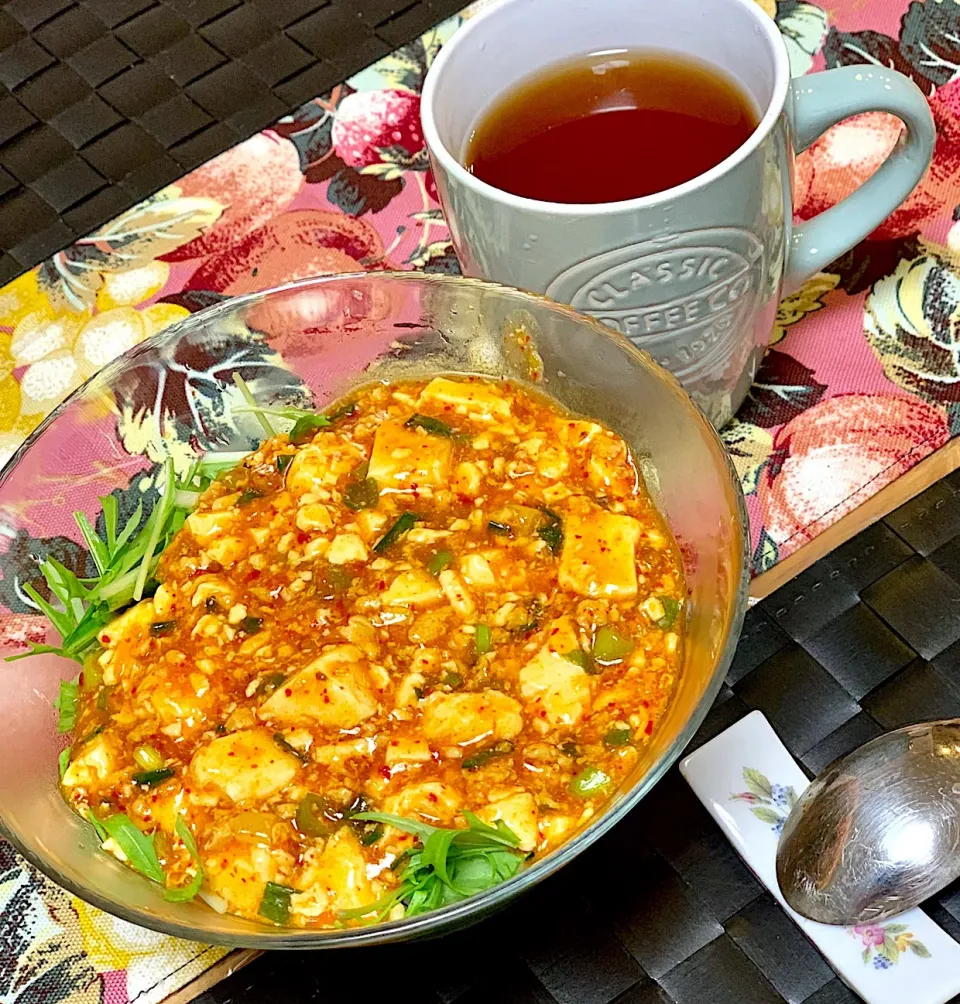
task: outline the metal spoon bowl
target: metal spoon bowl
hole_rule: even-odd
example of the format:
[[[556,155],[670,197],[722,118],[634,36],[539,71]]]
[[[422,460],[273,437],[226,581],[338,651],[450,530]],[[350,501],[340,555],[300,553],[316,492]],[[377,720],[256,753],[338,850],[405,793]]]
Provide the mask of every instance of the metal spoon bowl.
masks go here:
[[[828,924],[851,925],[873,923],[913,908],[960,876],[960,718],[909,726],[880,736],[832,764],[804,791],[787,819],[779,841],[776,864],[779,886],[788,904],[803,917]]]

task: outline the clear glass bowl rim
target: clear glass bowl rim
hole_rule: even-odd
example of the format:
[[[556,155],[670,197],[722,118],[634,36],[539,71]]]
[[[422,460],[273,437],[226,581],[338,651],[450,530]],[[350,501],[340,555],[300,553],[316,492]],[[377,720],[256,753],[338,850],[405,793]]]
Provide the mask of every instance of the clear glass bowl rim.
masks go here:
[[[668,749],[620,800],[553,852],[505,882],[485,892],[443,908],[409,918],[342,930],[266,927],[256,933],[235,935],[207,930],[201,926],[163,919],[104,897],[95,889],[73,882],[11,833],[0,816],[0,832],[29,863],[58,885],[98,909],[130,923],[174,937],[233,948],[272,949],[329,949],[393,943],[443,934],[470,925],[495,912],[563,867],[605,834],[639,803],[676,761],[710,709],[733,658],[748,603],[750,557],[747,513],[737,473],[716,431],[673,376],[622,335],[565,305],[543,296],[496,283],[466,277],[416,271],[352,272],[310,277],[227,299],[188,316],[120,355],[74,390],[24,441],[0,471],[0,490],[11,472],[48,427],[85,392],[90,382],[134,353],[141,352],[156,342],[171,341],[194,329],[202,329],[212,317],[241,310],[279,294],[336,283],[384,280],[462,286],[505,292],[530,302],[544,305],[626,349],[638,363],[667,385],[680,406],[714,443],[725,460],[737,506],[735,533],[741,538],[739,586],[728,633],[712,676],[693,712]]]

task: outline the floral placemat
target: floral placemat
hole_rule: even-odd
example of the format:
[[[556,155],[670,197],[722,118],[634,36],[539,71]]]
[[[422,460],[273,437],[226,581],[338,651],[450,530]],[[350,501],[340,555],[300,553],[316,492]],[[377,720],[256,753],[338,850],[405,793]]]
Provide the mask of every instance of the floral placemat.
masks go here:
[[[419,120],[419,90],[429,64],[465,12],[204,166],[0,290],[0,460],[5,460],[58,402],[106,362],[158,330],[219,299],[309,275],[368,269],[412,268],[456,273],[457,266],[426,160]],[[764,571],[882,488],[960,431],[960,193],[960,4],[947,0],[841,1],[830,7],[792,0],[762,0],[786,38],[794,74],[855,62],[878,62],[910,74],[928,96],[939,131],[934,164],[914,194],[876,233],[782,304],[771,346],[748,402],[723,434],[741,476],[750,511],[755,572]],[[142,931],[88,908],[24,866],[8,847],[0,846],[0,999],[154,1004],[214,964],[225,953]],[[833,128],[797,161],[796,214],[805,219],[835,203],[872,172],[897,141],[901,125],[889,115],[871,114]],[[202,368],[130,402],[118,419],[127,450],[154,458],[176,447],[175,432],[142,418],[204,381]],[[38,636],[40,620],[19,594],[3,588],[0,628],[6,643]],[[65,540],[23,540],[19,534],[0,558],[0,569],[28,553],[60,553],[76,546]]]

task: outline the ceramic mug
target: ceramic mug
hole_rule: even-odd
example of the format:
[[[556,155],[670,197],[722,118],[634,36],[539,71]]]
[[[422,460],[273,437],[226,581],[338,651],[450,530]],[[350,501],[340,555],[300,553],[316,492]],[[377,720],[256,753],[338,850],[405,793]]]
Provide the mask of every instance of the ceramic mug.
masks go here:
[[[619,331],[673,372],[715,425],[724,424],[742,403],[768,343],[780,298],[866,236],[907,197],[928,167],[936,138],[931,112],[920,90],[903,75],[875,65],[851,66],[790,80],[787,50],[775,24],[753,0],[502,0],[466,23],[444,46],[427,74],[420,109],[440,199],[465,273],[538,292],[567,303]],[[586,53],[637,48],[679,52],[719,67],[741,84],[763,117],[743,146],[710,170],[681,185],[650,196],[604,204],[560,204],[514,196],[475,178],[461,162],[477,121],[499,95],[538,69]],[[799,226],[792,223],[791,187],[794,157],[837,121],[871,109],[891,112],[907,125],[901,139],[877,172],[841,203]],[[650,136],[651,156],[657,156],[657,136]]]

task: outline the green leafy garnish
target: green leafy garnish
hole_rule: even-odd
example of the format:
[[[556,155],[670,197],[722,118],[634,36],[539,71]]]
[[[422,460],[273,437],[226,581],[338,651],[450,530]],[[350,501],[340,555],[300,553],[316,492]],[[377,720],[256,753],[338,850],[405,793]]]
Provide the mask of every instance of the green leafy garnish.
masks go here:
[[[474,770],[485,765],[494,759],[508,755],[514,751],[514,743],[505,740],[501,740],[491,747],[485,750],[479,752],[463,760],[461,765],[463,770]]]
[[[681,604],[677,599],[667,596],[662,596],[659,598],[664,610],[664,615],[656,622],[657,626],[666,631],[673,627],[681,608]]]
[[[302,445],[310,441],[318,430],[332,424],[323,414],[305,414],[296,420],[289,434],[289,441],[296,445]]]
[[[105,536],[99,537],[83,514],[77,514],[77,521],[98,570],[97,577],[81,580],[54,558],[47,558],[38,566],[58,607],[47,600],[29,583],[23,585],[24,593],[48,619],[62,638],[60,646],[34,646],[31,652],[11,657],[15,659],[41,652],[49,652],[82,662],[86,653],[98,644],[98,635],[119,610],[140,599],[153,585],[153,575],[161,554],[194,506],[199,495],[210,483],[212,472],[222,467],[227,455],[227,466],[235,466],[240,454],[211,454],[196,461],[183,481],[176,481],[171,460],[165,461],[154,478],[161,494],[145,522],[141,503],[118,533],[118,506],[115,496],[100,498],[104,516]]]
[[[619,632],[610,625],[603,625],[598,630],[594,641],[593,656],[596,661],[605,665],[615,664],[621,661],[634,650],[634,642],[632,638]]]
[[[540,511],[547,517],[548,522],[538,528],[537,534],[547,545],[553,555],[559,554],[563,546],[563,531],[561,519],[558,514],[543,506]]]
[[[421,844],[402,861],[400,868],[401,884],[375,903],[340,912],[340,920],[365,919],[378,922],[398,904],[403,905],[405,916],[413,916],[454,903],[499,884],[517,873],[525,857],[517,848],[520,839],[500,819],[493,827],[484,823],[472,813],[464,812],[468,827],[464,829],[440,829],[425,823],[388,814],[372,812],[358,817],[388,825],[414,835]]]
[[[267,882],[265,887],[258,911],[259,915],[279,925],[286,925],[289,919],[290,901],[294,889],[271,882]]]
[[[492,635],[490,627],[483,623],[477,623],[475,631],[475,647],[477,654],[485,654],[492,651]]]
[[[70,764],[71,748],[69,746],[60,752],[58,757],[59,777],[62,780]]]
[[[164,767],[159,769],[137,772],[132,775],[132,781],[137,784],[150,787],[174,776],[175,772],[172,768]]]
[[[344,489],[343,498],[344,504],[349,508],[355,511],[377,508],[379,500],[379,487],[375,478],[367,477],[365,479],[348,483]]]
[[[571,781],[569,787],[570,792],[574,795],[581,798],[589,798],[604,791],[609,785],[611,781],[610,777],[598,767],[591,765],[586,765]]]
[[[433,555],[427,565],[427,569],[430,574],[436,576],[454,560],[454,556],[452,552],[448,550],[440,550]]]
[[[284,473],[291,463],[294,457],[294,454],[284,454],[276,456],[275,463],[276,468],[279,473]]]
[[[194,862],[196,870],[195,876],[186,886],[167,888],[164,893],[164,899],[170,902],[185,902],[193,900],[199,891],[203,880],[203,873],[199,851],[194,838],[184,818],[178,815],[175,828],[177,834],[185,845]]]
[[[69,681],[61,680],[58,696],[54,705],[58,711],[58,732],[63,733],[71,731],[75,728],[78,708],[79,690],[79,681]]]
[[[125,814],[116,814],[99,820],[100,825],[108,837],[113,839],[133,868],[154,881],[163,884],[166,879],[154,846],[155,834],[146,835]]]
[[[410,428],[421,428],[429,434],[446,438],[452,438],[454,434],[453,428],[439,419],[417,413],[412,416],[403,424]]]
[[[416,513],[405,510],[373,547],[373,551],[378,554],[384,553],[415,525],[419,517]]]
[[[172,633],[176,626],[176,620],[155,622],[150,625],[149,632],[152,637],[160,637]]]

